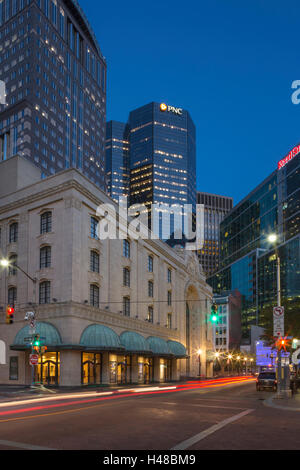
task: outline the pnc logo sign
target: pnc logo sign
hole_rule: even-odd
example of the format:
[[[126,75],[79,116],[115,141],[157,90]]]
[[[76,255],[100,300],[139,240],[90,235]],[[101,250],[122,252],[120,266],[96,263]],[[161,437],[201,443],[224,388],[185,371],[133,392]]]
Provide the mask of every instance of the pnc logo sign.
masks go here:
[[[173,113],[181,116],[183,114],[183,110],[182,108],[178,108],[171,106],[169,106],[164,103],[163,102],[160,106],[160,110],[163,112],[171,112]]]

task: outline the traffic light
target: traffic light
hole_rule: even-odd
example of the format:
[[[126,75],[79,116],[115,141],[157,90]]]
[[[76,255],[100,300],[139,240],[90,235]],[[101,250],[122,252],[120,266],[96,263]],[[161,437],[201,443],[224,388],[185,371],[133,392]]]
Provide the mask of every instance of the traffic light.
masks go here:
[[[218,306],[217,304],[213,304],[211,308],[211,322],[215,324],[218,323],[219,319],[218,310]]]
[[[6,324],[13,324],[14,322],[14,314],[15,310],[13,306],[9,305],[8,305],[6,309]]]
[[[284,349],[285,352],[286,350],[286,348],[290,346],[290,340],[286,337],[282,338],[282,337],[277,340],[276,345],[277,349],[280,350]]]
[[[33,345],[33,349],[37,352],[39,353],[40,351],[40,345],[41,347],[40,339],[40,335],[36,335],[34,336]]]

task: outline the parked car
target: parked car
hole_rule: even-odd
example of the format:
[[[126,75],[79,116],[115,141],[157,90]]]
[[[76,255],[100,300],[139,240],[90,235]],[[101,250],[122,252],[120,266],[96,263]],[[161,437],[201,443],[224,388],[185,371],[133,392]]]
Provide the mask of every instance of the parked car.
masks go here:
[[[261,372],[258,377],[256,383],[256,390],[259,391],[266,389],[271,389],[274,391],[278,390],[277,389],[277,385],[276,372],[267,371],[265,372]]]

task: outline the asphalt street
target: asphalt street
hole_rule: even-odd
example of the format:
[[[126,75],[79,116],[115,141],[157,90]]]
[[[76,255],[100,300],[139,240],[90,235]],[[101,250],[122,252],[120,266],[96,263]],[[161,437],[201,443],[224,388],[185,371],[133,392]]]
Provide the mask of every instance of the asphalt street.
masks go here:
[[[269,392],[256,392],[255,381],[232,383],[222,382],[199,388],[197,383],[178,389],[143,391],[124,390],[119,394],[80,394],[66,398],[57,397],[40,399],[25,400],[16,404],[0,403],[0,450],[189,450],[272,450],[298,450],[300,446],[300,414],[294,410],[281,410],[265,406],[264,401],[273,394]]]

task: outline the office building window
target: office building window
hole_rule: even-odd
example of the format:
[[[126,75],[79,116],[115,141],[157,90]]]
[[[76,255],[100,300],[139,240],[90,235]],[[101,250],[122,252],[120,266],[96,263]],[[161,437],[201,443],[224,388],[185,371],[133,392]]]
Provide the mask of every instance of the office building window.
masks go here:
[[[170,291],[168,291],[168,306],[171,306],[172,304],[172,292]]]
[[[171,283],[172,281],[172,271],[169,267],[168,272],[168,273],[167,280],[168,278],[168,283]]]
[[[153,273],[153,258],[152,256],[148,256],[148,271],[151,273]]]
[[[172,315],[170,312],[167,316],[167,328],[172,329]]]

